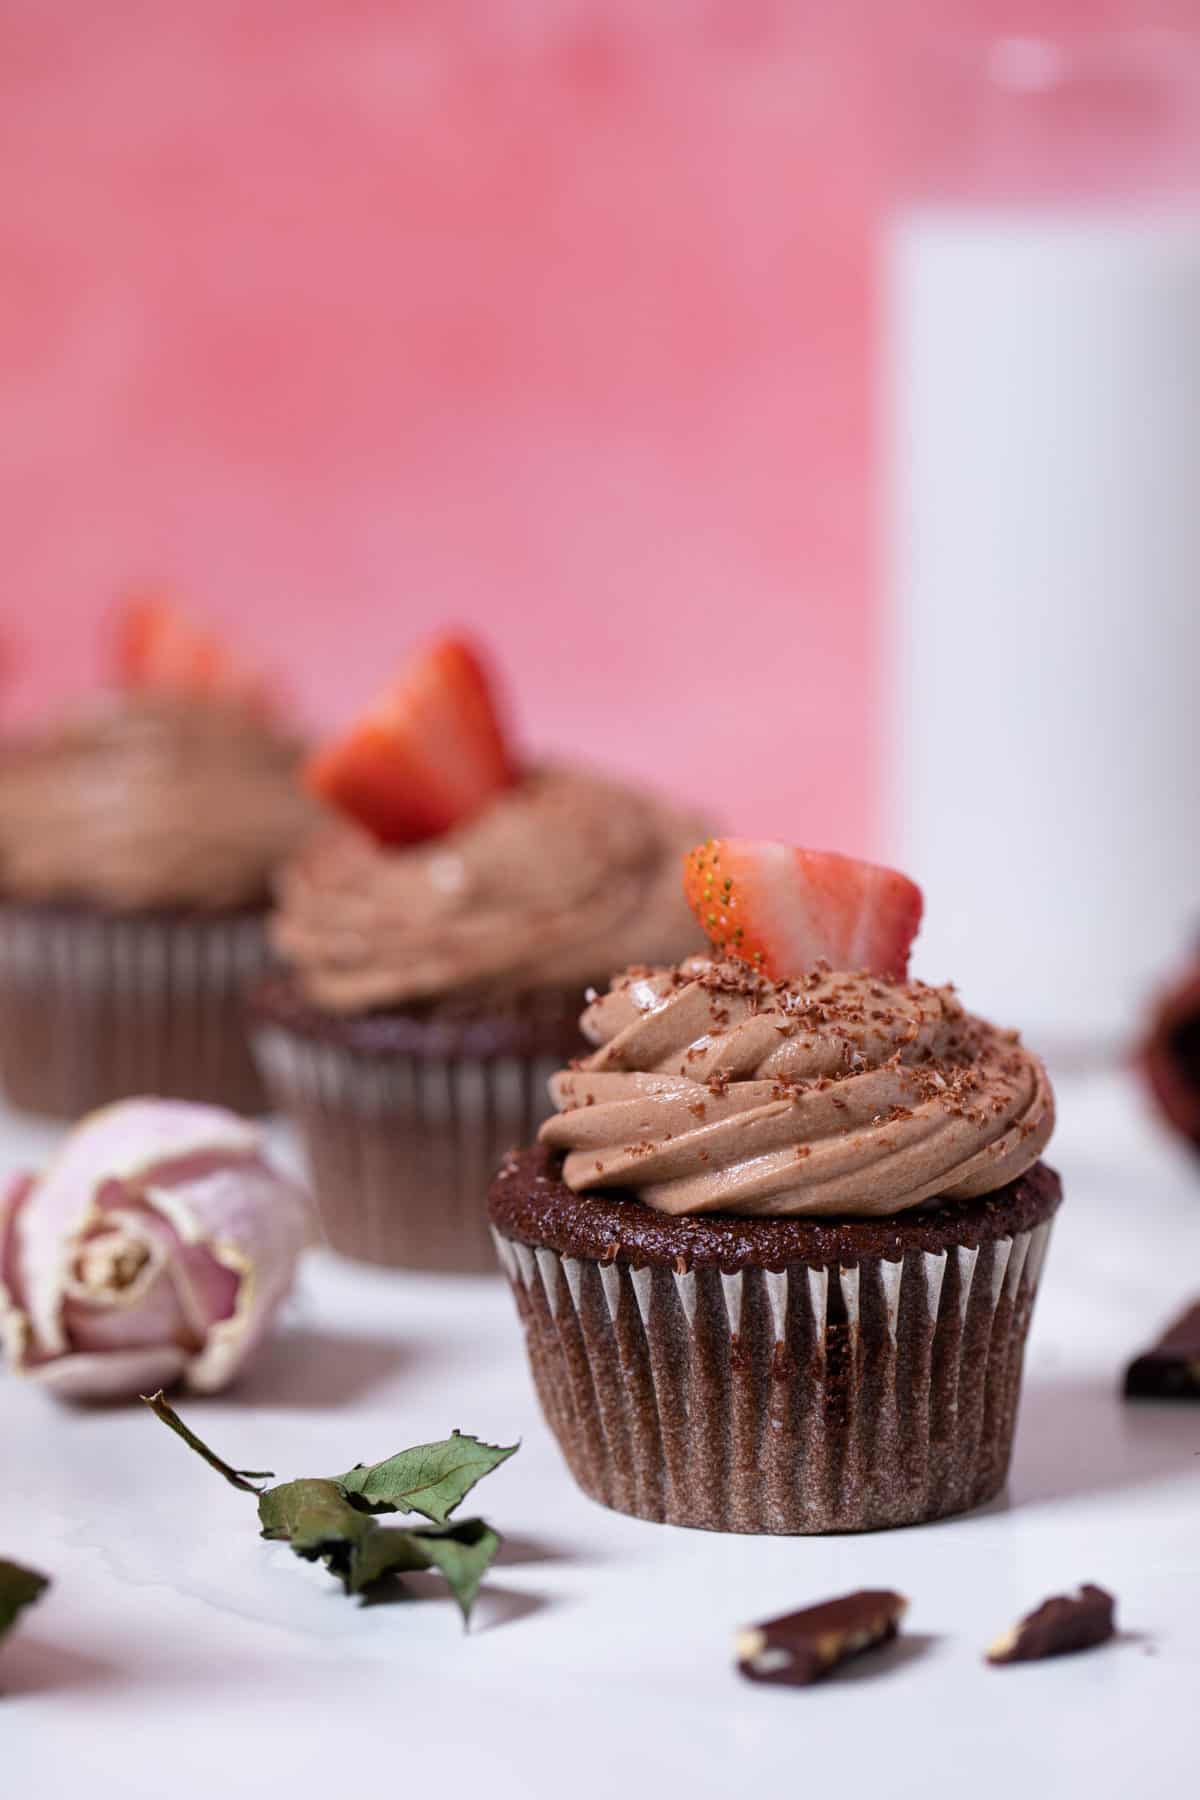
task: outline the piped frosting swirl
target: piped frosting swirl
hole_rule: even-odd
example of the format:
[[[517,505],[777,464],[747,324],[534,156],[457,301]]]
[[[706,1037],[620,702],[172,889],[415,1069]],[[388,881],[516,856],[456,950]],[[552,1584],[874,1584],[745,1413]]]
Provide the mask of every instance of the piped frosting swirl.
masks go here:
[[[37,735],[7,741],[0,749],[0,893],[20,900],[88,902],[118,911],[165,907],[225,908],[261,903],[267,898],[272,870],[316,822],[320,811],[298,783],[301,746],[237,704],[148,697],[115,701]]]
[[[1054,1126],[1053,1096],[1044,1068],[1016,1037],[964,1011],[953,989],[818,968],[800,981],[772,983],[740,965],[695,958],[674,968],[632,968],[589,1006],[580,1023],[596,1052],[550,1082],[557,1114],[542,1127],[541,1140],[564,1154],[563,1179],[575,1190],[625,1188],[656,1210],[674,1214],[713,1212],[770,1216],[886,1216],[937,1198],[970,1198],[996,1190],[1034,1165]]]
[[[698,931],[679,888],[681,855],[704,829],[699,821],[650,794],[577,768],[533,768],[475,817],[430,842],[398,849],[380,845],[351,823],[340,821],[307,843],[282,871],[271,929],[274,947],[311,1003],[334,1012],[351,1013],[449,995],[578,986],[634,957],[680,957],[696,942]]]

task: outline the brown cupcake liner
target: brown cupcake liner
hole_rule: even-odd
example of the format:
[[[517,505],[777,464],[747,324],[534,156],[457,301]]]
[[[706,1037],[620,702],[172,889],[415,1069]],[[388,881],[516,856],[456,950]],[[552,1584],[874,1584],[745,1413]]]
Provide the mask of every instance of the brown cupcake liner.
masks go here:
[[[594,1500],[644,1519],[728,1532],[806,1534],[871,1530],[931,1520],[984,1504],[1002,1489],[1009,1466],[1027,1332],[1050,1231],[1049,1217],[1015,1234],[934,1252],[910,1247],[896,1260],[867,1255],[850,1267],[793,1262],[782,1268],[638,1267],[620,1258],[604,1261],[526,1244],[497,1229],[495,1245],[516,1297],[539,1399],[577,1482]]]
[[[351,1258],[386,1266],[460,1273],[495,1273],[496,1263],[484,1200],[492,1173],[509,1147],[533,1136],[551,1109],[546,1084],[562,1062],[562,1054],[478,1056],[410,1052],[364,1053],[278,1025],[260,1024],[254,1034],[254,1048],[268,1091],[301,1133],[323,1234],[330,1247]]]
[[[265,1110],[265,1095],[250,1053],[244,1013],[244,992],[261,974],[269,958],[260,911],[212,915],[161,912],[120,915],[82,907],[33,906],[0,904],[0,1081],[13,1105],[44,1114],[70,1119],[123,1097],[146,1094],[214,1103],[251,1113]]]

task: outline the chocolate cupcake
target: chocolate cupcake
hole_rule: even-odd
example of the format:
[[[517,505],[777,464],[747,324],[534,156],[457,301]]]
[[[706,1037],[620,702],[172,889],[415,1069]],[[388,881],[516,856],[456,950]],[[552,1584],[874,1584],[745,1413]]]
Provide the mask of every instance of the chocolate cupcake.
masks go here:
[[[267,965],[265,919],[271,869],[312,825],[318,811],[297,784],[298,748],[237,695],[187,692],[174,684],[149,682],[85,715],[0,747],[0,1081],[13,1104],[57,1117],[74,1117],[126,1096],[148,1094],[220,1104],[250,1113],[266,1102],[248,1047],[243,992]]]
[[[325,1236],[332,1247],[355,1258],[393,1266],[479,1273],[496,1268],[482,1196],[503,1152],[533,1135],[548,1112],[547,1081],[565,1059],[583,1048],[576,1022],[584,990],[621,953],[678,955],[696,941],[696,928],[679,896],[677,870],[695,823],[646,794],[575,769],[535,768],[517,776],[468,820],[429,843],[389,847],[348,821],[321,834],[290,861],[280,879],[271,940],[284,971],[265,980],[254,997],[255,1048],[270,1090],[303,1135]]]
[[[1200,1151],[1200,955],[1175,983],[1161,995],[1153,1011],[1150,1028],[1141,1053],[1141,1067],[1163,1120],[1182,1135],[1196,1151]]]
[[[966,1013],[953,992],[902,976],[920,898],[904,879],[843,859],[735,843],[704,849],[716,883],[700,884],[699,913],[716,941],[715,957],[620,975],[581,1020],[592,1053],[551,1082],[557,1113],[541,1130],[541,1147],[510,1156],[491,1187],[489,1209],[501,1258],[513,1287],[542,1408],[580,1487],[606,1505],[648,1519],[734,1532],[814,1533],[872,1529],[926,1521],[982,1504],[1001,1490],[1009,1466],[1026,1334],[1061,1184],[1038,1158],[1053,1126],[1053,1098],[1042,1066],[1015,1038]],[[729,957],[736,942],[758,966]]]

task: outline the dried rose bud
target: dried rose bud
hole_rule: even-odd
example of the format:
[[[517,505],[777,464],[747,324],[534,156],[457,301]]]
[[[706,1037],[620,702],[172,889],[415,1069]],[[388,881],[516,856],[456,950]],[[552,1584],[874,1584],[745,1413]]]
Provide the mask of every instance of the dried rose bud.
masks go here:
[[[259,1129],[223,1109],[155,1099],[133,1099],[95,1112],[74,1128],[41,1175],[19,1175],[0,1197],[0,1339],[13,1368],[69,1398],[100,1399],[129,1396],[182,1382],[194,1391],[211,1392],[227,1386],[260,1340],[291,1283],[307,1230],[307,1203],[302,1191],[267,1162]]]

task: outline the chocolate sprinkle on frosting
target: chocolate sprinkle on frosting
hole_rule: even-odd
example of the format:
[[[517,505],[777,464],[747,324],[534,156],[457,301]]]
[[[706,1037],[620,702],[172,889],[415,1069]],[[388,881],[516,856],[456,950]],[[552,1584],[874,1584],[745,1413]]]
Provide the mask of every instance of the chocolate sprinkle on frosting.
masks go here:
[[[965,1012],[952,989],[817,968],[798,981],[770,981],[740,963],[694,958],[676,968],[628,971],[587,1008],[580,1025],[595,1050],[577,1069],[563,1069],[550,1084],[557,1115],[542,1126],[541,1141],[564,1154],[563,1179],[581,1192],[632,1187],[647,1206],[672,1214],[714,1212],[769,1216],[887,1216],[943,1198],[972,1199],[1006,1185],[1034,1165],[1054,1126],[1053,1096],[1042,1064],[1007,1033]]]

